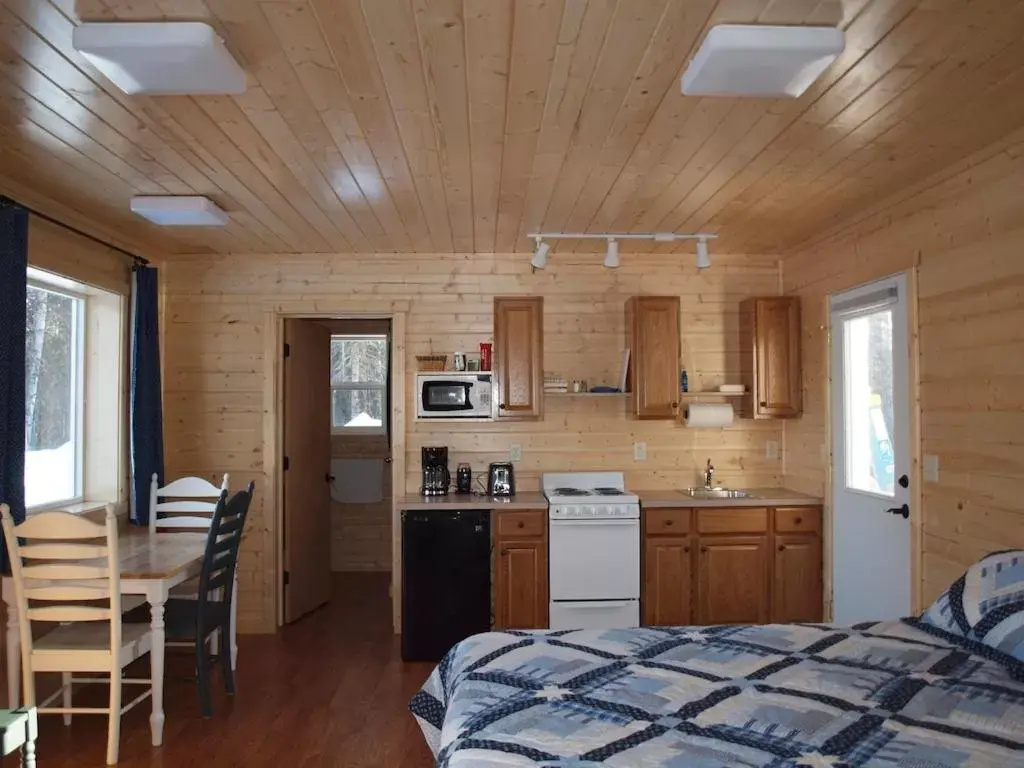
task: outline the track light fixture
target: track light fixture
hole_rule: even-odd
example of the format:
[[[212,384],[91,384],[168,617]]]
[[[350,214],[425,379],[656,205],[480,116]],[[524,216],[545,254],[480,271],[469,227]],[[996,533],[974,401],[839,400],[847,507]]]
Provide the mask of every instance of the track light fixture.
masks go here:
[[[528,235],[536,242],[536,248],[531,259],[531,265],[536,269],[542,269],[546,266],[550,245],[546,240],[563,239],[599,239],[608,241],[604,263],[605,268],[613,269],[620,267],[619,240],[644,240],[667,243],[683,240],[696,240],[697,269],[704,270],[711,266],[708,241],[718,238],[718,234],[706,233],[679,233],[664,232],[658,233],[535,233]]]
[[[604,266],[610,269],[614,269],[620,267],[619,249],[619,245],[616,238],[609,238],[604,262]]]
[[[698,270],[703,270],[709,268],[711,264],[706,237],[702,237],[698,239],[696,250],[697,254],[697,266]]]
[[[535,269],[541,269],[545,268],[547,261],[547,256],[550,250],[550,244],[545,242],[539,236],[535,238],[536,244],[536,248],[531,260],[531,266]]]

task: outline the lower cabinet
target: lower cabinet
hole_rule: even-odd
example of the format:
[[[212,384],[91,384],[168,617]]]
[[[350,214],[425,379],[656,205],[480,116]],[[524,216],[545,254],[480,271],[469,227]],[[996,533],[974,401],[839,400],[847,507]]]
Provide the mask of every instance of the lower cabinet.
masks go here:
[[[495,561],[495,613],[494,628],[499,629],[539,629],[548,628],[548,546],[546,509],[521,511],[497,511],[493,520]]]
[[[777,534],[775,540],[772,589],[772,609],[771,622],[776,623],[803,622],[817,622],[822,620],[823,607],[822,592],[822,550],[820,538],[816,535],[798,534]]]
[[[766,535],[710,535],[699,538],[696,619],[700,625],[739,623],[767,623],[770,615],[768,582],[769,576],[768,540]]]
[[[643,514],[641,616],[645,625],[813,622],[822,620],[822,579],[821,508],[767,508],[644,509]]]

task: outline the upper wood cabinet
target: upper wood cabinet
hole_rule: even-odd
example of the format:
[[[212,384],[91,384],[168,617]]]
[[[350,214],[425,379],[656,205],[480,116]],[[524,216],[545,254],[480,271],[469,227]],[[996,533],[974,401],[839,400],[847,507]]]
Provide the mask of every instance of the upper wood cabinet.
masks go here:
[[[543,415],[543,297],[496,297],[494,301],[494,333],[495,343],[493,364],[495,380],[497,384],[498,418],[538,419]]]
[[[678,297],[641,296],[628,299],[626,307],[626,324],[630,354],[627,385],[631,395],[631,408],[633,416],[643,419],[675,419],[679,411],[680,375],[680,301]]]
[[[802,411],[802,388],[800,343],[801,331],[799,298],[792,295],[749,299],[741,303],[741,375],[748,394],[741,399],[740,415],[757,419],[798,417]]]

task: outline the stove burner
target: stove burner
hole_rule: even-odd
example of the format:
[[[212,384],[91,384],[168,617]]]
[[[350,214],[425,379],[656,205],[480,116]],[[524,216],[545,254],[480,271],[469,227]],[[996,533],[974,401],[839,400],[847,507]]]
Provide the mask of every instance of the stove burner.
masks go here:
[[[576,488],[563,487],[553,489],[553,494],[560,496],[586,496],[590,494],[590,492],[585,490]]]
[[[597,495],[612,496],[625,495],[625,492],[621,489],[610,487],[598,487],[593,489],[593,492]]]

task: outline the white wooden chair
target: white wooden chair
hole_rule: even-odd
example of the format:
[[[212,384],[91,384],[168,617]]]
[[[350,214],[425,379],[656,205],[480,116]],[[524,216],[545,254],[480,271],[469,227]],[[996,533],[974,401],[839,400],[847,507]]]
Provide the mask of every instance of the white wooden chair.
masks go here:
[[[149,625],[122,625],[117,523],[113,504],[107,507],[105,524],[97,523],[64,511],[49,511],[34,514],[16,526],[7,505],[0,504],[0,515],[10,560],[19,622],[25,708],[36,707],[35,673],[62,672],[62,687],[37,707],[39,714],[63,713],[65,724],[70,724],[72,713],[108,714],[107,765],[117,764],[121,715],[152,695],[152,680],[122,679],[122,669],[151,650],[151,631]],[[109,707],[103,708],[74,708],[71,689],[75,683],[110,683]],[[147,690],[122,707],[122,687],[122,683],[147,685]],[[34,640],[33,625],[39,623],[57,626]],[[108,673],[110,678],[72,677],[81,672]],[[63,699],[61,708],[47,706],[60,695]]]
[[[209,530],[221,493],[229,490],[229,473],[224,473],[220,489],[201,477],[185,477],[174,480],[161,488],[158,483],[158,475],[154,473],[151,479],[149,525],[151,534],[163,530]],[[228,639],[232,670],[237,669],[237,574],[232,589],[232,614]],[[171,589],[170,596],[175,599],[198,600],[198,580],[194,579]],[[215,637],[211,642],[214,654],[219,650],[219,638]],[[180,642],[172,645],[188,645]]]

